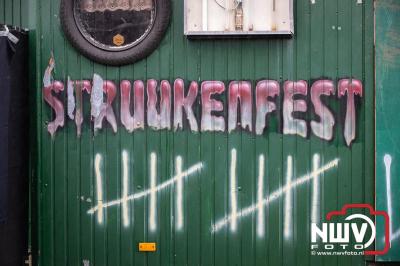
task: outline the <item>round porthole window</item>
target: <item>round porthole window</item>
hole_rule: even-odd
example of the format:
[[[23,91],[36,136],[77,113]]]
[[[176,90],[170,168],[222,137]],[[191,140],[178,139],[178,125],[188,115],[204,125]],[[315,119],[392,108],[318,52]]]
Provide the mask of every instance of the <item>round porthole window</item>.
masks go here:
[[[110,65],[122,65],[132,63],[141,59],[149,55],[157,47],[165,33],[169,23],[171,11],[170,0],[61,0],[60,12],[61,24],[66,36],[74,47],[84,55],[93,60],[100,63]]]

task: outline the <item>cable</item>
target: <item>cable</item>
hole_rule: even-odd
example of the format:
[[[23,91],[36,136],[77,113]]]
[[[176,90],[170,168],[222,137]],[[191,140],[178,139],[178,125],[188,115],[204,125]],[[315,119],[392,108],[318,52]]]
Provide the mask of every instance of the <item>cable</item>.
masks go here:
[[[234,8],[230,9],[227,8],[223,5],[218,2],[218,0],[214,0],[214,1],[217,5],[223,9],[227,10],[228,11],[232,11],[237,9],[242,2],[242,0],[235,0],[233,1],[237,4],[236,5]]]

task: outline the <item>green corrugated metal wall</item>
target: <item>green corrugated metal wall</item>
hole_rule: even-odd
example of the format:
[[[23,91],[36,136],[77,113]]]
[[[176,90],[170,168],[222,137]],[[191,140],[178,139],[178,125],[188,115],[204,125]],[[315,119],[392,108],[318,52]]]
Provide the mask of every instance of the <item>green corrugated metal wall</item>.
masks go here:
[[[310,256],[310,226],[312,187],[311,181],[292,190],[292,224],[290,237],[284,238],[284,197],[279,198],[265,209],[265,236],[258,237],[256,231],[258,223],[256,213],[238,220],[237,232],[233,233],[228,226],[215,233],[211,232],[211,225],[230,213],[229,196],[230,151],[234,148],[238,151],[238,209],[244,208],[257,202],[257,164],[259,155],[264,153],[266,161],[265,195],[286,185],[287,156],[294,156],[294,179],[312,171],[312,155],[321,154],[321,165],[337,158],[341,160],[337,168],[326,173],[321,180],[320,209],[321,216],[348,203],[373,202],[374,188],[374,109],[373,14],[373,0],[366,0],[360,5],[357,0],[316,0],[314,5],[310,0],[294,0],[295,34],[292,39],[267,38],[261,39],[188,40],[183,34],[183,0],[173,1],[173,19],[167,34],[157,50],[148,58],[133,65],[118,68],[98,65],[79,55],[63,37],[58,16],[59,0],[32,0],[29,12],[35,17],[36,54],[31,60],[36,59],[37,75],[32,91],[35,95],[35,109],[37,141],[37,166],[32,174],[37,186],[37,244],[39,265],[83,265],[84,261],[94,265],[293,265],[364,265],[364,257]],[[120,124],[116,135],[108,126],[93,137],[93,126],[90,122],[90,105],[88,95],[84,96],[84,121],[81,139],[77,138],[75,124],[69,120],[52,140],[45,125],[55,117],[42,98],[42,83],[40,82],[52,51],[56,60],[55,79],[66,81],[68,75],[77,80],[89,79],[96,73],[109,80],[136,79],[145,80],[149,78],[173,80],[178,77],[188,80],[259,80],[265,78],[282,81],[304,79],[310,84],[317,79],[325,78],[337,81],[342,78],[353,77],[363,81],[364,93],[357,107],[357,137],[350,148],[346,146],[343,136],[343,116],[337,115],[334,140],[326,143],[312,135],[308,139],[280,134],[281,120],[275,115],[270,119],[268,133],[257,137],[246,132],[222,133],[202,133],[155,131],[149,129],[129,134]],[[104,225],[99,225],[95,216],[88,215],[86,211],[96,205],[94,160],[97,153],[103,156],[104,202],[122,197],[122,150],[128,150],[131,167],[130,192],[139,192],[149,187],[149,169],[150,153],[154,152],[158,157],[159,182],[168,180],[174,172],[175,156],[182,155],[184,168],[202,161],[205,169],[184,183],[183,203],[184,224],[182,231],[175,230],[175,187],[169,187],[158,194],[157,208],[157,230],[151,233],[148,226],[149,199],[138,200],[130,203],[130,227],[123,227],[122,206],[106,209]],[[157,253],[146,254],[137,252],[137,242],[157,242]],[[343,104],[332,96],[326,103],[337,114],[343,114]],[[118,122],[120,105],[118,96],[114,108]],[[6,11],[0,14],[11,22],[6,0]],[[309,112],[306,119],[315,119],[314,115]],[[283,110],[280,100],[277,110]]]
[[[385,210],[389,213],[390,218],[391,246],[390,252],[384,256],[379,257],[379,260],[386,261],[400,261],[399,220],[399,215],[400,203],[398,199],[400,192],[400,185],[398,176],[399,144],[400,120],[398,113],[398,86],[400,79],[400,56],[399,52],[400,46],[399,42],[400,36],[400,2],[393,0],[377,1],[376,12],[376,32],[377,36],[376,43],[376,148],[377,152],[376,159],[376,205],[378,209]],[[377,231],[381,236],[378,240],[377,247],[382,249],[384,245],[383,230]],[[379,221],[377,228],[383,228],[383,221]]]
[[[28,27],[28,5],[27,0],[0,0],[0,22],[5,24],[23,27]]]

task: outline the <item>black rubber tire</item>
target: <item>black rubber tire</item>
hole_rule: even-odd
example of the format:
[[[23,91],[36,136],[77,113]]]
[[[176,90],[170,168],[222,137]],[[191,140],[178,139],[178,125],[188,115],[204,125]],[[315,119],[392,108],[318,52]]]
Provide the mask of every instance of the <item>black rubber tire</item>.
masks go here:
[[[61,0],[60,11],[60,15],[61,25],[65,35],[72,45],[81,53],[85,56],[94,61],[102,64],[115,66],[131,64],[140,60],[146,57],[154,51],[159,45],[169,25],[171,14],[171,0],[154,0],[157,7],[155,20],[153,26],[147,36],[140,42],[136,45],[126,50],[120,51],[108,51],[98,48],[87,41],[78,28],[75,22],[74,15],[74,0]]]

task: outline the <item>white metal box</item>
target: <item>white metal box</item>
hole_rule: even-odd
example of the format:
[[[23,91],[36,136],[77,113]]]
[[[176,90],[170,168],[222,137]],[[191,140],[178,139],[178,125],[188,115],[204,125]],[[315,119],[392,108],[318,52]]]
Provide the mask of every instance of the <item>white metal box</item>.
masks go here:
[[[185,0],[184,14],[185,22],[185,35],[256,35],[291,35],[294,33],[293,16],[293,0]]]

